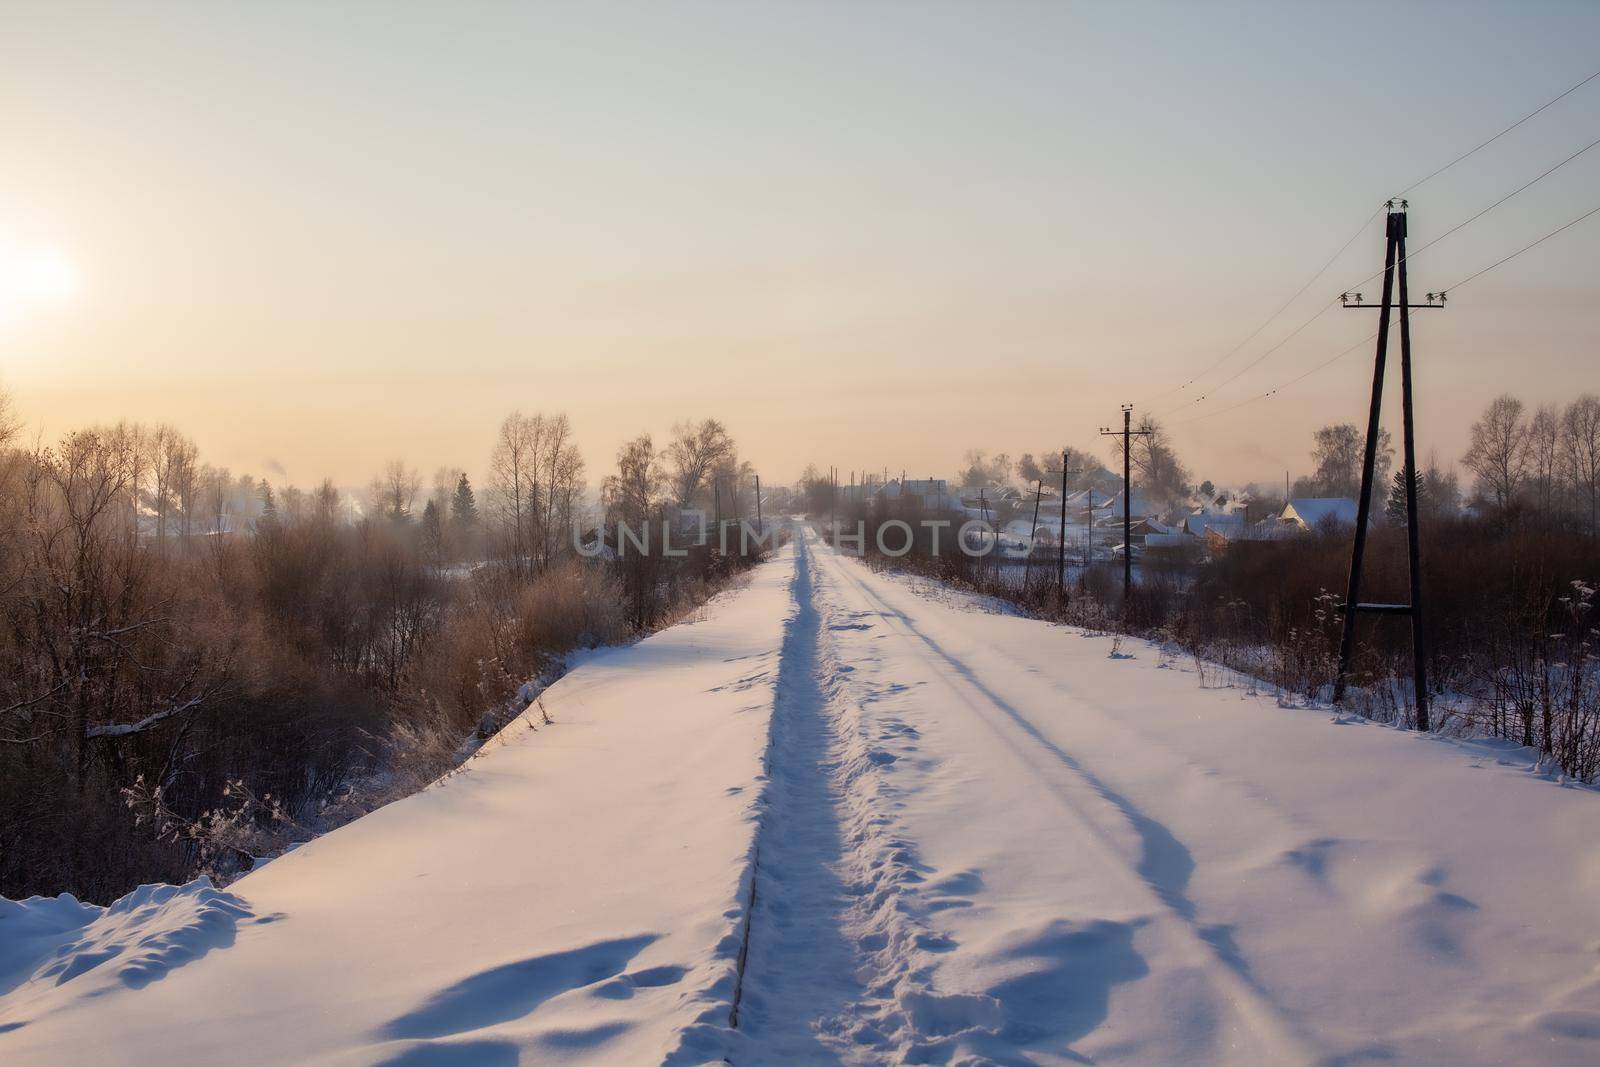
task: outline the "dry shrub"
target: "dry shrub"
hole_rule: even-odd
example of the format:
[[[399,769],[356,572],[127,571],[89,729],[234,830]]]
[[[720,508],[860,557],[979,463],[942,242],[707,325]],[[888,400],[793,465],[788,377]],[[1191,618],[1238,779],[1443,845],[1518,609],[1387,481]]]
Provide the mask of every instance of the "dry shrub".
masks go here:
[[[517,610],[519,584],[503,573],[485,569],[458,583],[457,594],[443,626],[424,649],[409,679],[418,699],[435,703],[459,732],[472,729],[487,709],[499,707],[511,698],[520,683],[523,666],[519,650]]]
[[[540,674],[569,651],[622,641],[629,633],[621,585],[607,570],[574,560],[558,563],[532,580],[516,597],[516,643],[527,665],[533,668],[528,674]]]

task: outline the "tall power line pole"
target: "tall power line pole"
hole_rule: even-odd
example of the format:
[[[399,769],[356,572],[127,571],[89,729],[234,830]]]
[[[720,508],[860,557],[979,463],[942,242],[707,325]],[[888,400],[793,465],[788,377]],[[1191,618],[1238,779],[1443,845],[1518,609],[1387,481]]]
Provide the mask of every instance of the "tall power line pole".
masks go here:
[[[1344,603],[1339,667],[1334,692],[1335,704],[1343,700],[1353,659],[1357,614],[1364,613],[1410,616],[1413,650],[1413,678],[1418,730],[1430,730],[1418,509],[1409,311],[1413,309],[1442,309],[1446,302],[1446,293],[1428,293],[1426,304],[1409,304],[1406,247],[1408,201],[1387,202],[1386,239],[1381,305],[1365,304],[1361,294],[1342,294],[1341,303],[1349,308],[1379,307],[1379,325],[1362,478],[1346,599]],[[1403,423],[1403,454],[1408,542],[1409,604],[1363,603],[1360,598],[1364,559],[1373,492],[1388,339],[1393,310],[1399,310]],[[1398,304],[1393,300],[1398,280]]]
[[[1133,431],[1131,427],[1132,405],[1123,405],[1124,426],[1120,431],[1102,427],[1100,433],[1104,436],[1121,436],[1124,463],[1123,510],[1123,531],[1124,595],[1123,608],[1125,617],[1132,587],[1131,568],[1132,556],[1131,533],[1131,438],[1135,436],[1150,436],[1154,432],[1150,430]]]

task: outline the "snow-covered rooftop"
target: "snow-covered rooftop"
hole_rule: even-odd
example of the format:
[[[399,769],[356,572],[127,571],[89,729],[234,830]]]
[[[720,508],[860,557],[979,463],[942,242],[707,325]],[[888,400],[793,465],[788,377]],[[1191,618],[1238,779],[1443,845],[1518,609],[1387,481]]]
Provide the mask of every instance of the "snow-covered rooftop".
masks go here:
[[[1344,525],[1354,526],[1358,516],[1358,506],[1356,500],[1346,497],[1325,498],[1293,498],[1286,506],[1282,515],[1284,519],[1299,522],[1309,529],[1314,529],[1328,522]]]

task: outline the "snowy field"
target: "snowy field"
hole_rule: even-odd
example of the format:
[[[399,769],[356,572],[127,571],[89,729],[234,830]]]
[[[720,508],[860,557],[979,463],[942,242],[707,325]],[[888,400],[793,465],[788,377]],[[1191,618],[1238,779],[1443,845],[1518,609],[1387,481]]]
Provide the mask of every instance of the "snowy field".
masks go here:
[[[448,780],[277,859],[227,889],[147,887],[107,910],[66,899],[0,903],[0,1064],[607,1064],[664,1063],[1589,1064],[1600,1062],[1600,795],[1533,776],[1514,750],[1417,736],[1202,684],[1148,647],[980,610],[972,599],[875,574],[810,539],[757,570],[749,586],[720,596],[699,620],[591,657],[544,693],[554,726],[515,724]]]

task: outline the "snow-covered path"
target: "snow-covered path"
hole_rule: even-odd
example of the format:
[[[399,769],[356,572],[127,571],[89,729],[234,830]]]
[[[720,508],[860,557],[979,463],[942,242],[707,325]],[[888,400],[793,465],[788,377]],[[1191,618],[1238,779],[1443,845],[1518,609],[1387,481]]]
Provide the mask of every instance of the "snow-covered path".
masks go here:
[[[793,581],[794,609],[786,626],[777,681],[768,760],[768,784],[755,857],[755,883],[746,965],[737,993],[736,1028],[763,1053],[758,1060],[747,1047],[740,1060],[810,1062],[828,1058],[824,1027],[847,1013],[860,988],[855,979],[856,955],[846,933],[850,894],[843,863],[846,848],[843,809],[836,788],[846,760],[831,719],[826,680],[834,669],[823,661],[821,616],[812,594],[810,552],[799,553]]]
[[[1004,679],[989,680],[936,638],[941,605],[901,602],[894,585],[831,553],[819,552],[818,585],[839,659],[848,667],[841,704],[865,707],[866,760],[885,781],[877,792],[894,798],[874,812],[883,851],[862,863],[868,870],[896,870],[889,900],[856,929],[865,955],[890,975],[870,1029],[871,1059],[934,1060],[977,1054],[1005,1060],[1032,1051],[1045,1058],[1071,1058],[1071,1043],[1092,1034],[1131,1054],[1135,1061],[1196,1062],[1213,1049],[1232,1061],[1283,1063],[1309,1059],[1307,1043],[1241,966],[1223,931],[1203,926],[1185,890],[1193,860],[1166,828],[1085,768],[998,690]],[[1116,1035],[1108,1016],[1113,990],[1130,1025]],[[1055,717],[1063,694],[1055,691],[1028,707]],[[1014,621],[966,614],[958,620],[961,629]]]
[[[967,596],[875,573],[806,536],[692,623],[592,658],[546,693],[557,726],[508,736],[457,776],[274,862],[220,894],[156,892],[97,918],[65,904],[0,912],[0,939],[22,932],[53,951],[29,978],[0,966],[0,1061],[15,1063],[732,1063],[1589,1064],[1600,1056],[1600,795],[1530,775],[1508,749],[1423,738],[1204,684],[1203,676],[1148,647],[982,610]]]

